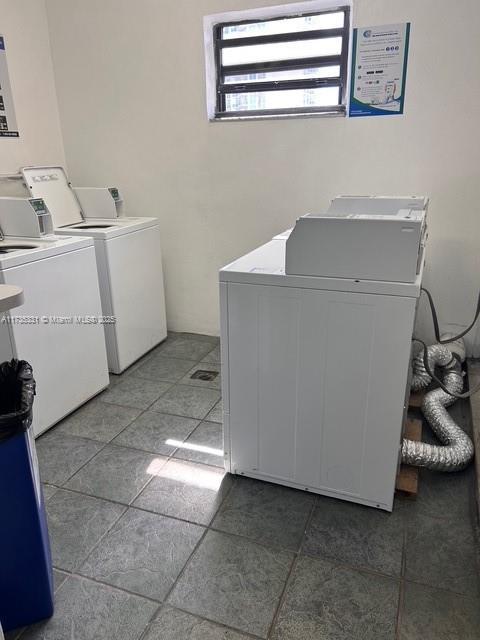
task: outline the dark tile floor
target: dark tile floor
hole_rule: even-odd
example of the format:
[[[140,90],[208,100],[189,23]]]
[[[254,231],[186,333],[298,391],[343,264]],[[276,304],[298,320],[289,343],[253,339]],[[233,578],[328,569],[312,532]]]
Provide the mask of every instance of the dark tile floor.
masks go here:
[[[480,638],[480,607],[473,502],[473,468],[456,475],[444,475],[422,472],[418,500],[398,499],[392,514],[244,478],[233,478],[223,472],[221,412],[219,376],[210,381],[190,377],[198,369],[219,372],[219,347],[216,338],[173,333],[168,340],[121,376],[112,376],[111,387],[37,441],[51,536],[56,588],[56,611],[53,619],[7,636],[24,640],[241,640],[256,638],[286,640],[473,640]],[[458,420],[469,427],[468,405],[458,403],[453,409]]]

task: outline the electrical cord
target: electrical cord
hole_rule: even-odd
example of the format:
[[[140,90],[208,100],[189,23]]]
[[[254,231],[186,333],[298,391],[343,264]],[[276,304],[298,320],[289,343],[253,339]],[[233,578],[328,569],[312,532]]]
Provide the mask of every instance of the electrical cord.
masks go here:
[[[456,341],[464,337],[474,326],[480,315],[480,291],[478,298],[475,316],[471,324],[462,332],[456,336],[446,339],[441,340],[438,317],[432,295],[426,288],[422,287],[420,291],[425,293],[428,299],[433,321],[435,336],[438,344],[445,345]],[[423,349],[423,361],[425,369],[430,377],[438,384],[443,391],[458,399],[466,399],[480,391],[480,385],[466,392],[460,394],[450,391],[434,373],[431,369],[428,361],[427,346],[425,342],[417,338],[413,338],[413,341],[420,343]]]
[[[429,303],[430,307],[434,326],[435,336],[437,343],[442,344],[447,344],[458,340],[466,335],[474,326],[477,321],[480,314],[480,291],[479,293],[475,315],[475,316],[471,324],[461,333],[454,337],[442,340],[440,334],[438,318],[434,302],[431,294],[428,289],[421,287],[421,292],[426,293]]]

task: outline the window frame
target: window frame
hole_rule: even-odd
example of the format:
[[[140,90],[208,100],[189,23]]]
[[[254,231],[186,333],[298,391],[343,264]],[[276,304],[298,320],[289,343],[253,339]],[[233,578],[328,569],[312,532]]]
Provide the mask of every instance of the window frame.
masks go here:
[[[336,115],[345,116],[347,96],[349,85],[348,76],[350,37],[351,6],[346,2],[339,6],[332,6],[298,12],[293,10],[292,5],[285,5],[285,12],[268,17],[249,17],[245,19],[230,19],[215,23],[212,27],[215,80],[215,103],[213,119],[218,120],[303,116]],[[342,37],[342,45],[340,54],[336,55],[252,63],[224,66],[221,61],[222,49],[232,47],[330,38]],[[299,89],[315,89],[325,87],[339,87],[339,105],[270,109],[226,111],[226,94]],[[281,21],[289,18],[306,17],[344,12],[344,23],[342,28],[334,28],[232,38],[222,38],[222,32],[225,27],[262,22]],[[310,78],[291,80],[265,80],[233,83],[225,83],[225,76],[240,75],[276,71],[325,67],[337,65],[340,69],[338,77]]]

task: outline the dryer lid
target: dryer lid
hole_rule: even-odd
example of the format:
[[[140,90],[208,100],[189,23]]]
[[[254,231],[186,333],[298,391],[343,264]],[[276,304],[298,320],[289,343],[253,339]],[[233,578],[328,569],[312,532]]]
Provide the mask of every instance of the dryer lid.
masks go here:
[[[38,166],[34,167],[26,167],[21,170],[24,180],[33,196],[44,199],[51,214],[54,228],[57,228],[78,223],[84,220],[82,211],[79,202],[63,168],[53,166],[41,167]]]

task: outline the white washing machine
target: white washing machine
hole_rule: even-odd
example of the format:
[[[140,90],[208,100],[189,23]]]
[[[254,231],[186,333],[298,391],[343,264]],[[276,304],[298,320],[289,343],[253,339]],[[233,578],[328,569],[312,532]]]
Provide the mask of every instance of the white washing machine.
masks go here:
[[[224,417],[224,444],[228,471],[391,511],[404,421],[413,330],[423,271],[426,232],[426,198],[356,198],[333,203],[328,213],[300,218],[293,231],[286,232],[220,270],[222,389]]]
[[[48,234],[47,212],[40,199],[18,199],[12,204],[12,199],[0,199],[0,227],[5,235],[0,242],[0,283],[20,286],[24,291],[24,303],[20,308],[0,314],[0,362],[15,358],[27,360],[32,366],[37,384],[37,393],[34,404],[33,430],[36,437],[108,386],[109,382],[105,344],[102,325],[90,321],[102,315],[93,241],[89,238],[60,237]],[[6,235],[12,229],[11,224],[21,231],[27,229],[33,237]],[[24,217],[24,211],[31,207],[31,215]],[[10,203],[6,208],[4,200]]]
[[[87,236],[94,238],[103,314],[114,318],[114,323],[104,325],[109,368],[112,373],[120,373],[167,337],[160,231],[157,218],[137,217],[117,217],[117,207],[121,207],[121,199],[117,189],[73,189],[62,167],[29,167],[21,170],[24,182],[32,196],[44,199],[51,213],[56,234],[76,237]]]

